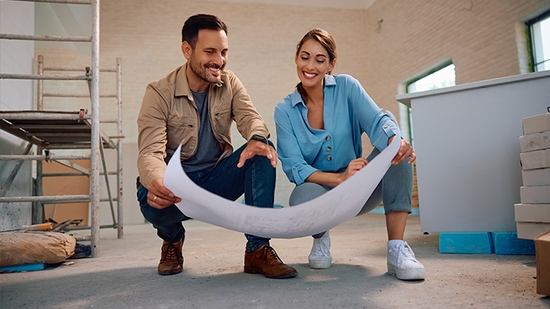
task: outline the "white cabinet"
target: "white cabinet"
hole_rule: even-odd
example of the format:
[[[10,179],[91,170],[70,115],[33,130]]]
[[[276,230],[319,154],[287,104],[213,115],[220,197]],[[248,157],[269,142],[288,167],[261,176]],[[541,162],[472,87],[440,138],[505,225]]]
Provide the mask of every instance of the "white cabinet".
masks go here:
[[[514,204],[520,202],[520,188],[522,184],[522,169],[520,163],[520,144],[517,139],[523,135],[522,126],[522,118],[545,113],[550,105],[550,70],[460,85],[447,88],[396,96],[398,101],[411,107],[413,126],[414,145],[417,156],[417,173],[421,228],[425,232],[460,232],[464,231],[503,232],[516,231],[516,224],[514,216]]]

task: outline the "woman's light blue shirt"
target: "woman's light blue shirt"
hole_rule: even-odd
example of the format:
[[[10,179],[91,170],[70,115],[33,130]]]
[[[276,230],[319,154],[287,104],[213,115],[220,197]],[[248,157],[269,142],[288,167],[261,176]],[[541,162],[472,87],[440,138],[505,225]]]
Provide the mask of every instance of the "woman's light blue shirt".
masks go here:
[[[277,135],[277,151],[283,169],[290,181],[298,185],[302,184],[314,171],[333,172],[343,172],[351,160],[362,157],[362,145],[361,136],[363,132],[368,135],[373,146],[381,151],[386,148],[390,137],[396,134],[400,136],[399,129],[387,114],[383,112],[369,96],[358,81],[350,75],[343,74],[334,76],[325,74],[324,99],[324,129],[320,130],[311,128],[308,122],[308,109],[297,90],[290,94],[277,104],[274,115]]]

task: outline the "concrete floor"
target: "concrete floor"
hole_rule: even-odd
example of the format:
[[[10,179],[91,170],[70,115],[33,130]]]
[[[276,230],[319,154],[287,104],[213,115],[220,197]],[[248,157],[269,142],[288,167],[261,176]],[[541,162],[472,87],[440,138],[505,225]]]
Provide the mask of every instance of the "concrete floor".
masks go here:
[[[246,274],[242,271],[245,239],[241,233],[230,231],[197,221],[186,221],[187,236],[184,246],[184,273],[176,275],[160,277],[156,272],[161,242],[150,225],[126,225],[124,238],[119,240],[114,230],[101,230],[101,257],[75,260],[70,264],[35,272],[0,274],[0,308],[54,308],[58,309],[93,308],[462,308],[550,308],[550,298],[536,294],[535,255],[440,255],[438,248],[438,234],[422,235],[418,217],[410,216],[405,237],[426,269],[426,281],[404,282],[386,274],[386,237],[384,215],[368,214],[353,219],[331,230],[333,263],[331,269],[313,270],[308,267],[307,260],[312,241],[309,237],[294,239],[273,239],[272,244],[284,262],[296,268],[300,274],[295,278],[280,280],[266,278],[261,275]]]

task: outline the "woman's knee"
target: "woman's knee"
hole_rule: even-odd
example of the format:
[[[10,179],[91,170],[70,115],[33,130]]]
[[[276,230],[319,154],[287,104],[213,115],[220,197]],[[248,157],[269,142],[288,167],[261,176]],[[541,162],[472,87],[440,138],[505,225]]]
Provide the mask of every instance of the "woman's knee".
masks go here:
[[[321,185],[314,183],[303,183],[303,184],[296,186],[292,192],[289,199],[289,206],[294,206],[306,202],[315,198],[329,191],[328,189]]]
[[[394,173],[402,177],[412,177],[413,173],[413,165],[408,163],[408,160],[404,160],[404,161],[396,165],[391,165],[390,168]]]

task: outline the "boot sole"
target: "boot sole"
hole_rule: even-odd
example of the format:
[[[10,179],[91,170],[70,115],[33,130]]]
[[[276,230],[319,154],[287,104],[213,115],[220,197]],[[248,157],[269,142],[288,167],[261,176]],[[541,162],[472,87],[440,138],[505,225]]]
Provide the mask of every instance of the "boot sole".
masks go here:
[[[298,273],[297,272],[291,273],[293,272],[286,274],[282,274],[277,276],[269,275],[262,271],[251,267],[246,267],[245,265],[244,270],[245,273],[253,274],[257,274],[255,273],[261,274],[267,278],[278,279],[284,279],[296,277]]]
[[[164,276],[178,274],[182,272],[184,270],[179,270],[175,271],[172,271],[158,272],[158,274]]]

